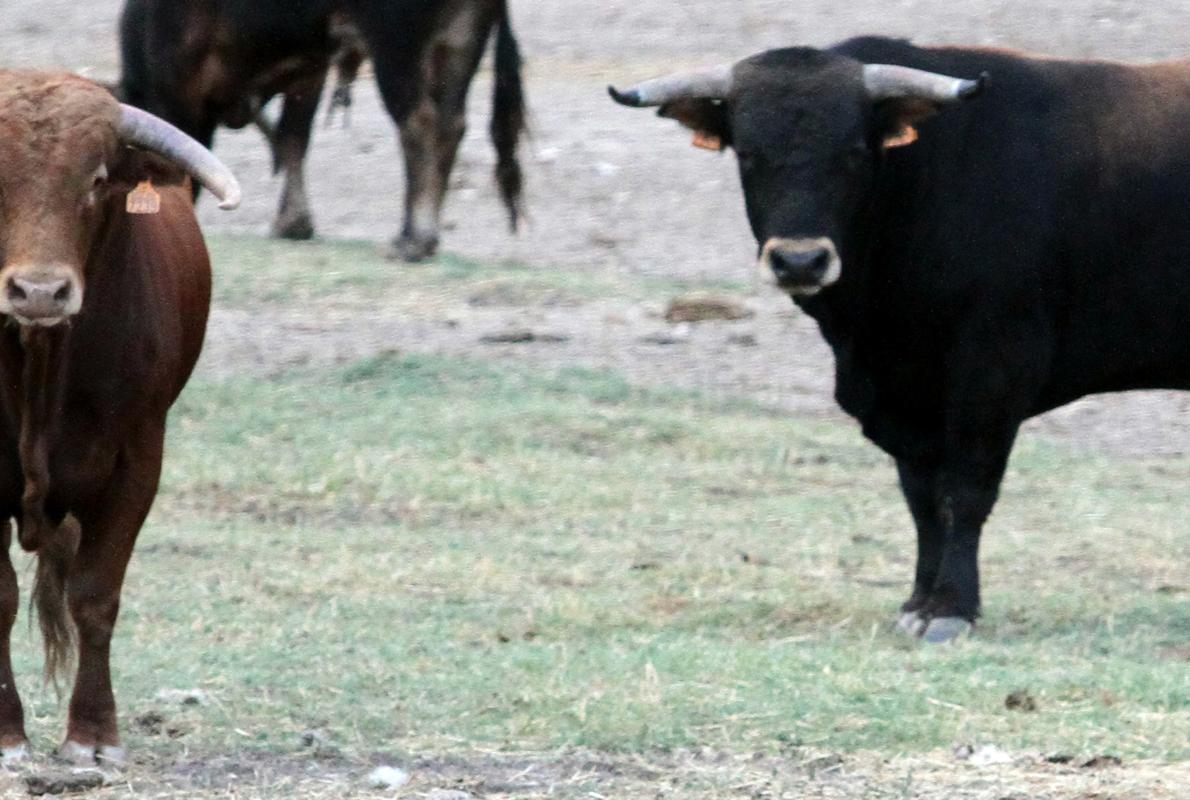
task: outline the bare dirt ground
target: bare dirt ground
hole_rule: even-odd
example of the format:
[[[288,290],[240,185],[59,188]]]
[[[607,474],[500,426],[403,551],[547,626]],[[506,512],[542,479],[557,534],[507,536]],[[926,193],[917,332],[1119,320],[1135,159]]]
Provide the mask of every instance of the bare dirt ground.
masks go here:
[[[1190,791],[1190,770],[1141,763],[1125,764],[1110,758],[1085,759],[992,751],[987,763],[958,759],[954,753],[936,752],[910,758],[806,751],[781,755],[728,753],[705,749],[618,756],[567,748],[550,754],[482,751],[401,759],[408,782],[388,789],[368,785],[373,767],[395,763],[386,753],[358,759],[325,753],[320,755],[260,756],[247,753],[211,759],[184,756],[172,763],[138,763],[119,773],[64,769],[47,763],[18,775],[0,772],[0,793],[9,798],[31,793],[50,796],[87,790],[92,798],[191,798],[199,791],[208,796],[244,799],[288,797],[316,800],[394,796],[430,800],[521,800],[613,798],[648,798],[655,800],[718,800],[725,797],[758,800],[904,800],[1183,800]]]
[[[767,47],[793,43],[826,44],[861,32],[901,35],[922,43],[970,43],[1016,47],[1067,56],[1151,60],[1182,55],[1190,22],[1190,5],[1179,2],[1024,0],[901,0],[897,2],[788,0],[512,0],[513,17],[525,52],[534,134],[526,149],[531,228],[515,237],[509,234],[489,176],[494,159],[486,140],[489,80],[483,74],[473,89],[469,127],[448,207],[445,249],[476,261],[512,260],[545,270],[576,270],[753,283],[751,243],[731,159],[689,149],[687,138],[670,124],[611,105],[603,87],[676,68],[741,57]],[[485,357],[613,367],[641,380],[751,396],[802,413],[833,415],[831,358],[812,324],[797,315],[786,300],[757,290],[758,319],[723,332],[715,326],[693,330],[676,347],[641,344],[653,323],[635,307],[494,308],[476,317],[484,324],[531,324],[569,335],[565,343],[481,349]],[[309,181],[320,235],[385,241],[396,232],[402,182],[393,131],[367,78],[360,85],[350,127],[320,127],[315,136]],[[320,353],[363,354],[381,349],[476,353],[474,330],[393,319],[378,314],[344,319],[216,313],[207,362],[258,367],[317,359]],[[0,37],[0,64],[60,65],[108,78],[119,72],[114,30],[121,0],[5,0]],[[1174,393],[1137,393],[1083,401],[1030,423],[1030,429],[1090,447],[1128,455],[1180,455],[1190,451],[1190,397]],[[278,192],[256,131],[222,133],[216,149],[242,177],[248,195],[242,210],[227,216],[205,203],[200,214],[210,230],[266,233]],[[296,324],[306,336],[277,337]],[[756,348],[728,344],[751,337]]]

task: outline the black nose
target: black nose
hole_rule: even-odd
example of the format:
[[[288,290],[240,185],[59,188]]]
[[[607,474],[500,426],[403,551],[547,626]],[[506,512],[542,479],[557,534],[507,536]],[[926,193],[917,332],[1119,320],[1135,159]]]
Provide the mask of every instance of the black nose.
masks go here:
[[[770,251],[769,261],[770,267],[780,284],[801,285],[819,285],[829,269],[832,255],[826,247],[793,250],[776,247]]]

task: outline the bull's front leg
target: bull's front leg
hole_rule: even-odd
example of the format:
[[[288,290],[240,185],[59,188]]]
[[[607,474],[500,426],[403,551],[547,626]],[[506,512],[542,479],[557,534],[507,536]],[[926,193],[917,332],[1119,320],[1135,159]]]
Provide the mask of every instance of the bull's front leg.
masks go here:
[[[283,173],[284,183],[277,215],[272,226],[272,236],[293,240],[307,240],[314,236],[314,227],[304,177],[304,164],[326,75],[324,71],[287,90],[284,96],[282,111],[272,142],[274,157],[274,172]]]
[[[1012,403],[978,394],[971,396],[972,405],[955,414],[948,428],[943,462],[935,478],[937,517],[942,534],[940,554],[931,551],[931,556],[937,558],[937,571],[929,596],[917,612],[923,624],[919,631],[924,640],[934,642],[949,641],[969,631],[980,614],[981,602],[978,557],[982,529],[994,506],[1022,415],[1012,414]]]
[[[68,761],[81,765],[105,764],[122,765],[126,756],[121,746],[110,669],[110,644],[119,609],[122,584],[134,544],[156,494],[162,459],[163,425],[150,424],[127,451],[127,456],[94,508],[80,511],[81,540],[67,579],[67,601],[78,634],[78,669],[69,707],[66,737],[58,753]]]
[[[898,626],[914,635],[921,635],[926,624],[920,613],[928,604],[939,575],[946,534],[939,508],[937,468],[916,463],[903,458],[896,460],[900,486],[915,525],[917,537],[917,554],[913,588],[910,596],[901,607]]]
[[[24,726],[23,708],[16,688],[10,654],[10,635],[18,612],[20,601],[17,577],[10,559],[11,530],[7,519],[0,534],[0,546],[4,547],[0,561],[0,764],[7,765],[17,762],[25,756],[27,747]]]

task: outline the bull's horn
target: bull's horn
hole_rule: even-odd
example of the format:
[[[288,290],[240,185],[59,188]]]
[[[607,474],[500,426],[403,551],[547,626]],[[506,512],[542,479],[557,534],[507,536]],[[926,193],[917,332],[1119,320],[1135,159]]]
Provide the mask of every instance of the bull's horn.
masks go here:
[[[176,164],[192,176],[218,199],[220,208],[229,210],[235,208],[241,203],[242,193],[238,182],[229,169],[208,149],[179,129],[162,119],[145,111],[126,104],[121,104],[121,114],[117,130],[121,141],[158,153]]]
[[[643,82],[622,91],[609,86],[609,93],[615,101],[623,105],[635,107],[658,106],[681,99],[726,99],[732,89],[733,65],[720,65],[689,72],[675,74]]]
[[[982,90],[988,77],[985,72],[978,80],[969,80],[896,65],[880,64],[869,64],[863,66],[863,78],[866,91],[869,97],[874,100],[914,97],[940,103],[949,103],[973,97]]]

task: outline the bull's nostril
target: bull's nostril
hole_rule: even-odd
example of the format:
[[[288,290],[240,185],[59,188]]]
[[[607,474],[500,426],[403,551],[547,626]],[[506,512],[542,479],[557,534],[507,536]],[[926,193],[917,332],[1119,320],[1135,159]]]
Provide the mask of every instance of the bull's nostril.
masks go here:
[[[27,299],[27,294],[24,289],[20,287],[18,283],[11,277],[8,280],[6,289],[10,299],[17,301],[22,301]]]
[[[772,270],[779,279],[784,279],[795,276],[798,268],[798,263],[796,257],[792,254],[784,252],[776,249],[772,254],[771,261]]]
[[[71,294],[71,287],[69,282],[65,282],[54,294],[53,297],[56,302],[64,303],[68,300]]]
[[[772,270],[779,281],[800,284],[818,284],[830,270],[833,255],[827,248],[804,249],[775,249],[771,250],[769,262]]]
[[[822,277],[828,270],[830,263],[830,255],[827,250],[821,249],[812,255],[807,264],[809,271],[817,278]]]

